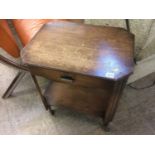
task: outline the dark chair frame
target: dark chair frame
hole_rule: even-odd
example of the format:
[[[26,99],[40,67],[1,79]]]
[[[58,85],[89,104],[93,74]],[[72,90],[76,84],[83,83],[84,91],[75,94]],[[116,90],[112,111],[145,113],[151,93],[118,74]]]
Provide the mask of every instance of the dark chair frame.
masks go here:
[[[35,85],[38,92],[44,105],[46,110],[50,110],[50,106],[43,95],[43,94],[40,87],[38,82],[36,76],[31,73],[28,67],[21,64],[16,63],[6,58],[1,55],[0,56],[0,62],[1,62],[16,68],[20,70],[19,71],[7,89],[3,95],[2,98],[6,99],[7,98],[11,96],[14,90],[17,87],[18,83],[19,83],[26,73],[27,72],[29,72],[30,73]],[[127,31],[131,32],[130,31],[130,26],[129,19],[125,19],[126,27]],[[15,36],[15,38],[17,42],[17,38]],[[20,40],[18,36],[17,36],[19,40]],[[136,62],[135,60],[134,58],[134,62]],[[11,27],[10,29],[12,30]]]
[[[19,71],[9,86],[5,92],[2,96],[3,99],[5,99],[11,96],[13,92],[21,80],[25,75],[28,71],[29,72],[32,78],[32,80],[33,80],[37,90],[43,103],[46,110],[50,109],[50,105],[47,102],[45,97],[44,97],[38,82],[36,76],[31,73],[28,67],[20,63],[17,63],[5,57],[0,54],[0,62],[4,64],[8,65],[17,69],[19,69]],[[18,44],[19,48],[20,49],[21,49],[20,47],[21,45],[23,49],[23,47],[21,43],[19,38],[15,29],[13,31],[11,27],[14,24],[12,24],[13,23],[8,20],[8,24],[10,28],[10,29],[12,32],[12,34],[16,33],[17,37],[13,37],[15,38],[16,42],[19,42],[20,46]],[[11,26],[9,25],[11,24]]]

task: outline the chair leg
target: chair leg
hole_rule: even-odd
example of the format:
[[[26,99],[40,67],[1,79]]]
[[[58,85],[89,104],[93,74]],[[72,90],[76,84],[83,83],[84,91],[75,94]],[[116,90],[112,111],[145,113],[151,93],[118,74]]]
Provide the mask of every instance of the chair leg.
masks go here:
[[[18,84],[24,76],[26,73],[25,71],[19,71],[18,73],[9,86],[3,95],[2,98],[5,99],[11,96],[14,90],[17,86]],[[49,105],[47,102],[45,97],[43,96],[37,80],[35,76],[31,74],[33,80],[38,91],[44,105],[46,110],[48,110],[50,106]]]
[[[50,106],[49,105],[46,100],[46,99],[43,95],[38,83],[37,79],[36,79],[35,75],[31,74],[33,80],[38,91],[42,101],[44,105],[46,110],[48,110]]]
[[[12,94],[14,90],[17,86],[18,84],[24,76],[25,75],[25,71],[19,71],[18,73],[9,86],[3,95],[2,98],[5,98],[3,99],[10,97]]]

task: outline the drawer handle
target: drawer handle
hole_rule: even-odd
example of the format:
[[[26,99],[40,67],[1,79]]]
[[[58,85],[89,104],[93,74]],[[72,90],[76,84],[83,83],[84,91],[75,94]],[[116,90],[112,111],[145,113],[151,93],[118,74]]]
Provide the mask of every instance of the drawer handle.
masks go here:
[[[61,81],[72,83],[74,80],[71,76],[65,75],[64,75],[60,77]]]

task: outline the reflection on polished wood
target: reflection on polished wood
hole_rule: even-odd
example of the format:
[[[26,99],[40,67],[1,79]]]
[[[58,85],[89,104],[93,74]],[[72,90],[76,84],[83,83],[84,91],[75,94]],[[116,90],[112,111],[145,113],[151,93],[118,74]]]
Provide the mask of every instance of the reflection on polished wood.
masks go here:
[[[58,70],[62,70],[68,72],[73,72],[97,77],[102,78],[108,78],[116,80],[122,77],[127,76],[132,73],[134,64],[133,62],[134,36],[130,33],[128,33],[125,29],[112,27],[94,26],[74,23],[64,22],[51,22],[53,23],[46,24],[27,46],[23,49],[22,54],[22,58],[25,64],[33,65],[41,67],[50,68]]]
[[[78,111],[102,117],[105,125],[107,125],[113,119],[118,103],[127,80],[129,76],[133,71],[134,35],[122,28],[99,26],[86,25],[77,23],[61,22],[54,22],[45,25],[32,40],[22,51],[22,58],[24,65],[28,66],[32,74],[43,76],[51,80],[53,84],[50,85],[45,94],[47,101],[51,101],[53,105],[57,104]]]

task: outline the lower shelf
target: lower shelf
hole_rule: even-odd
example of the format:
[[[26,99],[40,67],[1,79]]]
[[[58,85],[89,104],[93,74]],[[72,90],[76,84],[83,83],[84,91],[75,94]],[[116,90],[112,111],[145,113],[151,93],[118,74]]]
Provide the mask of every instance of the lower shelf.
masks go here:
[[[63,106],[74,110],[80,112],[89,114],[103,117],[104,115],[105,110],[109,100],[110,93],[111,92],[103,89],[93,88],[95,89],[90,88],[86,88],[78,86],[75,86],[68,84],[54,82],[50,84],[48,88],[45,92],[45,96],[50,105],[57,106]]]

